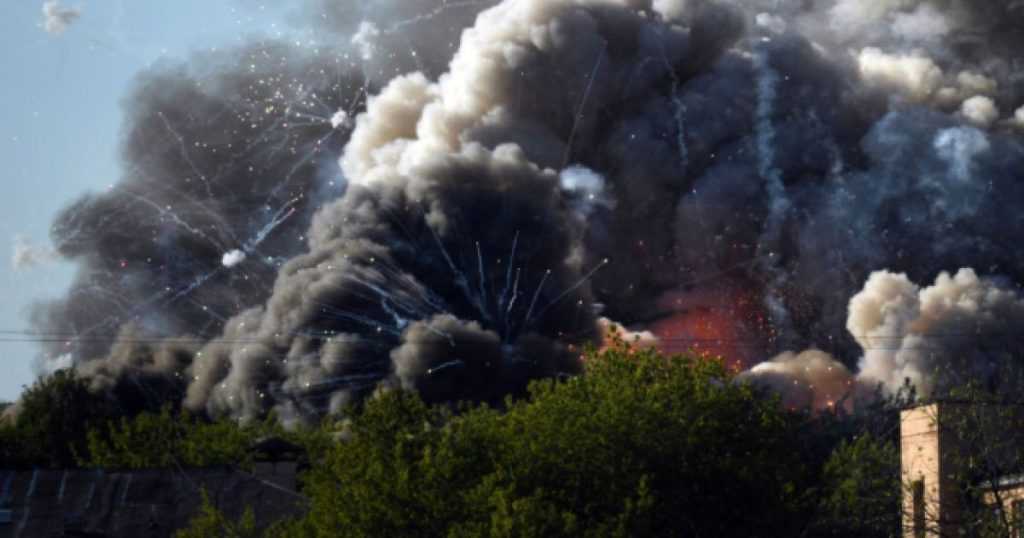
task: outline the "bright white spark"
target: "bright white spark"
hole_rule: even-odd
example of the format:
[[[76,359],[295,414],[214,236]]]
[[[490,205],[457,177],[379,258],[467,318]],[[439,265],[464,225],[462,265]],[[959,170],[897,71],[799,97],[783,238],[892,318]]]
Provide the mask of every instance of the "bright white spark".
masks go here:
[[[332,115],[330,119],[330,123],[334,129],[338,129],[340,127],[349,125],[350,118],[349,114],[344,110],[339,109]]]
[[[225,253],[222,259],[222,263],[224,267],[231,268],[236,266],[243,262],[247,257],[246,253],[241,250],[236,249]]]

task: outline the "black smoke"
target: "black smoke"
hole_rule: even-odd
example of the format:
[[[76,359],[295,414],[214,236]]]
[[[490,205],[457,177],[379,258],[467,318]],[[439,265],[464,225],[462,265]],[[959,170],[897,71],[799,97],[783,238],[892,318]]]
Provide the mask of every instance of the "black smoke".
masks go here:
[[[305,234],[318,202],[343,192],[344,182],[335,164],[351,125],[331,125],[330,116],[340,109],[354,115],[365,100],[364,78],[354,65],[327,54],[316,54],[281,42],[257,42],[238,50],[197,54],[187,63],[167,62],[139,75],[123,105],[125,115],[120,156],[123,174],[108,190],[86,194],[66,207],[53,223],[52,238],[60,255],[79,264],[78,274],[67,297],[35,308],[34,322],[49,342],[44,352],[51,357],[69,355],[77,363],[130,354],[145,363],[163,338],[207,340],[222,332],[224,320],[266,299],[282,264],[303,250]],[[224,255],[234,250],[246,250],[246,259],[236,267],[225,267]],[[125,342],[137,342],[142,350],[125,352]],[[130,326],[130,339],[121,335]]]
[[[848,303],[876,270],[904,273],[918,283],[963,266],[1024,283],[1019,251],[1024,149],[1022,142],[1024,81],[1013,53],[1020,37],[1005,26],[1023,13],[1013,2],[998,9],[960,2],[743,2],[507,0],[503,2],[313,2],[303,20],[330,38],[316,50],[264,42],[142,74],[125,106],[124,175],[109,192],[86,196],[68,207],[53,226],[59,253],[80,263],[80,275],[67,298],[38,309],[39,329],[68,337],[45,350],[49,358],[67,354],[101,386],[159,386],[193,409],[252,418],[275,408],[285,418],[312,418],[391,385],[417,390],[433,401],[497,401],[535,378],[577,373],[579,345],[601,341],[600,316],[640,329],[659,317],[680,315],[663,299],[740,288],[756,299],[734,322],[759,327],[747,343],[760,361],[787,350],[819,347],[853,367],[867,350],[861,336],[847,331]],[[236,249],[246,254],[240,264],[224,262]]]

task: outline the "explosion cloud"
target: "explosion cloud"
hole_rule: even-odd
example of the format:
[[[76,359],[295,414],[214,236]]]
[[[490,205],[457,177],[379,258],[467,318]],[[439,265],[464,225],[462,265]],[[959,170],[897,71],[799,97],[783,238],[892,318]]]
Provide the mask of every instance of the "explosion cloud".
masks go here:
[[[1001,371],[1007,373],[1022,338],[1018,324],[1024,309],[1024,301],[1017,292],[996,281],[979,278],[973,270],[963,269],[953,275],[942,272],[932,286],[921,289],[904,276],[880,271],[870,277],[863,291],[851,300],[848,328],[865,352],[860,364],[860,377],[870,382],[880,382],[891,389],[907,378],[922,391],[931,392],[942,384],[970,377],[985,380]]]
[[[971,269],[962,269],[955,274],[941,273],[932,286],[922,288],[909,280],[907,275],[881,271],[872,274],[861,292],[850,300],[847,328],[863,350],[856,375],[852,374],[836,359],[818,350],[810,350],[797,355],[788,352],[755,367],[744,377],[771,386],[786,395],[789,404],[801,405],[811,399],[818,408],[834,405],[839,399],[865,393],[878,385],[891,394],[908,382],[924,395],[931,395],[973,378],[998,387],[998,377],[1019,373],[1017,350],[1024,340],[1019,324],[1024,311],[1024,297],[998,280],[981,278]]]
[[[828,354],[821,351],[812,349],[797,354],[786,352],[769,361],[759,364],[740,376],[770,387],[784,396],[783,404],[794,409],[809,406],[815,409],[827,409],[839,405],[848,405],[849,400],[844,400],[855,393],[854,379],[848,369]]]
[[[988,97],[979,95],[968,99],[963,102],[961,110],[964,117],[971,122],[981,127],[989,127],[1000,117],[1000,113],[992,99]]]
[[[854,1],[514,0],[452,3],[393,1],[374,4],[316,1],[308,9],[336,43],[311,49],[262,42],[143,73],[125,104],[124,175],[109,191],[86,196],[68,207],[53,226],[58,252],[81,267],[69,296],[37,310],[39,330],[68,336],[44,351],[51,358],[70,356],[97,389],[144,400],[175,399],[191,409],[246,419],[273,411],[286,420],[311,420],[387,386],[417,390],[431,401],[497,401],[533,379],[579,373],[578,345],[600,342],[608,327],[623,326],[667,347],[721,353],[751,378],[785,391],[788,401],[836,406],[846,391],[876,383],[895,391],[907,377],[923,391],[942,390],[941,371],[988,376],[1014,349],[1005,337],[1024,323],[1014,282],[1024,281],[1019,251],[1024,153],[1019,128],[1024,87],[1016,52],[1023,43],[1013,25],[1024,22],[1019,3],[984,4],[954,1]]]
[[[77,365],[108,356],[113,346],[123,345],[121,336],[129,325],[141,361],[162,338],[207,340],[222,332],[223,322],[244,309],[264,301],[281,265],[300,251],[317,199],[341,192],[330,186],[338,171],[331,166],[346,134],[330,126],[330,110],[358,105],[366,83],[357,68],[336,57],[326,58],[279,43],[263,42],[233,52],[198,55],[190,65],[169,65],[141,75],[125,104],[126,126],[122,150],[124,176],[107,191],[87,194],[70,205],[59,215],[51,231],[58,254],[79,264],[79,273],[66,298],[36,307],[34,318],[40,332],[49,336],[45,354],[55,357],[70,353]],[[243,256],[255,259],[233,271]],[[160,374],[175,380],[176,370]]]

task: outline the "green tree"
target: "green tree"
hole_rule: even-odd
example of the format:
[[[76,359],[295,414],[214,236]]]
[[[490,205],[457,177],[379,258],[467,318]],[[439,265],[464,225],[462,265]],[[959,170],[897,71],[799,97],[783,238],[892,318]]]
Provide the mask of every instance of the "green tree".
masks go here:
[[[938,401],[939,411],[931,418],[945,436],[943,451],[944,477],[953,487],[949,488],[956,517],[927,513],[926,522],[929,527],[943,526],[962,535],[1005,538],[1017,536],[1022,532],[1019,513],[1015,513],[1012,504],[1016,493],[1004,483],[1019,477],[1024,465],[1024,406],[1012,387],[1019,387],[1021,378],[1017,376],[1015,384],[998,385],[971,381],[952,388]]]
[[[306,493],[313,499],[308,519],[292,526],[306,534],[320,536],[754,536],[794,535],[806,525],[808,474],[801,460],[795,418],[783,411],[778,403],[749,386],[734,383],[729,372],[717,362],[686,357],[666,358],[651,350],[633,350],[621,343],[602,353],[589,353],[586,374],[569,380],[536,382],[525,401],[508,401],[504,412],[483,408],[463,409],[458,415],[426,406],[413,395],[395,391],[369,402],[351,424],[345,437],[307,477]]]
[[[191,520],[189,526],[175,533],[175,538],[204,538],[219,537],[242,538],[257,538],[261,535],[256,526],[255,517],[251,508],[246,509],[238,521],[234,521],[228,518],[211,503],[207,491],[201,491],[202,501],[199,514]]]
[[[141,413],[131,418],[122,418],[118,421],[107,424],[105,428],[95,428],[88,433],[88,457],[82,462],[89,467],[123,468],[134,469],[168,467],[176,466],[199,467],[219,465],[248,465],[250,459],[249,448],[265,429],[261,425],[240,425],[229,420],[209,421],[200,420],[183,410],[175,414],[168,405],[159,413]]]
[[[86,382],[77,376],[73,370],[61,370],[49,376],[42,378],[24,392],[18,406],[18,413],[13,422],[0,427],[0,438],[6,448],[0,450],[0,465],[25,466],[72,467],[76,465],[76,455],[85,453],[87,442],[87,433],[91,427],[99,426],[118,414],[117,408],[107,399],[90,391]]]
[[[908,384],[894,394],[887,394],[879,387],[874,393],[863,396],[847,411],[845,405],[836,405],[831,412],[807,412],[805,423],[798,429],[802,459],[811,470],[815,483],[805,492],[813,509],[806,529],[799,535],[806,537],[842,536],[863,537],[900,536],[901,514],[901,497],[899,441],[900,437],[900,411],[915,403],[917,396],[913,386]]]
[[[139,469],[179,466],[189,467],[230,466],[251,467],[253,455],[251,448],[261,437],[280,437],[303,447],[312,459],[324,453],[332,442],[329,422],[321,427],[286,430],[272,415],[259,422],[241,423],[228,419],[211,420],[195,416],[184,410],[175,413],[170,406],[166,406],[158,413],[143,412],[131,418],[125,417],[89,431],[87,456],[82,459],[82,465],[91,467]]]
[[[899,537],[901,527],[901,499],[900,456],[895,441],[879,439],[868,433],[849,441],[843,441],[833,452],[824,466],[819,487],[822,494],[818,517],[810,534],[816,536],[865,537]]]
[[[312,468],[302,479],[310,510],[303,517],[282,521],[261,534],[268,537],[347,536],[719,536],[886,537],[899,535],[900,497],[897,412],[904,398],[880,399],[856,413],[787,413],[776,399],[748,385],[739,384],[719,362],[683,356],[665,357],[652,350],[635,350],[620,342],[606,352],[589,352],[584,376],[533,383],[525,400],[508,400],[500,411],[483,406],[430,407],[413,393],[387,390],[349,413],[349,420],[284,433],[271,416],[266,422],[242,425],[229,421],[208,421],[169,411],[124,419],[92,437],[94,464],[120,466],[159,466],[171,454],[185,465],[244,464],[251,440],[269,433],[285,436],[310,449]],[[208,504],[181,536],[256,536],[251,519],[227,517]]]

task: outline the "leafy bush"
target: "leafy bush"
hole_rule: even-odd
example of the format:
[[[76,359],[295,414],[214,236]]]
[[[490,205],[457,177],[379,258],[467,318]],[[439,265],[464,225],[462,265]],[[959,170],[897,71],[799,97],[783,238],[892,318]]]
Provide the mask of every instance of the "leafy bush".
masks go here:
[[[211,504],[207,491],[201,491],[202,503],[199,514],[190,521],[190,526],[175,533],[175,538],[200,538],[221,537],[244,538],[257,538],[261,535],[256,527],[254,512],[248,508],[238,521],[232,521]]]
[[[107,398],[92,393],[84,380],[76,376],[73,370],[61,370],[49,376],[42,378],[24,392],[18,406],[17,418],[0,424],[0,466],[13,467],[35,466],[52,467],[75,467],[78,456],[86,452],[87,436],[90,429],[101,425],[118,416],[118,410]]]
[[[808,478],[793,431],[796,422],[773,399],[732,381],[730,373],[716,361],[679,357],[666,358],[651,350],[634,351],[621,343],[601,354],[591,354],[585,375],[566,380],[535,382],[526,401],[509,401],[504,413],[485,408],[464,409],[457,417],[441,409],[427,407],[413,395],[395,391],[371,401],[350,426],[348,442],[338,444],[308,476],[306,491],[313,501],[304,532],[318,536],[523,536],[552,535],[595,536],[709,536],[795,535],[804,523],[806,507],[801,493]]]
[[[484,406],[430,407],[412,392],[385,391],[348,413],[349,419],[287,432],[272,415],[262,422],[244,423],[198,417],[165,406],[160,412],[124,417],[68,370],[39,381],[24,395],[17,420],[0,426],[0,466],[83,466],[116,468],[249,466],[253,442],[262,437],[279,436],[306,448],[311,466],[303,478],[303,494],[310,499],[308,514],[258,532],[250,513],[235,521],[205,502],[202,511],[179,536],[355,536],[806,536],[892,536],[899,532],[899,460],[895,442],[894,402],[881,402],[864,415],[789,413],[775,398],[736,380],[719,361],[684,356],[666,357],[652,350],[635,350],[620,341],[604,352],[588,351],[584,376],[535,382],[524,400],[507,400],[501,410]]]
[[[898,447],[895,442],[878,439],[867,433],[851,441],[843,441],[834,451],[824,466],[820,487],[824,494],[821,500],[821,514],[816,528],[818,536],[869,537],[900,536],[902,487],[900,475]]]
[[[253,455],[251,448],[261,437],[281,437],[302,446],[315,456],[325,451],[331,440],[328,427],[300,429],[296,431],[285,430],[272,415],[262,422],[240,423],[226,419],[212,421],[197,417],[183,410],[176,413],[168,406],[159,413],[142,413],[130,419],[126,418],[107,424],[106,428],[90,430],[88,434],[88,457],[83,459],[82,464],[89,467],[133,469],[151,468],[228,466],[251,467]]]

